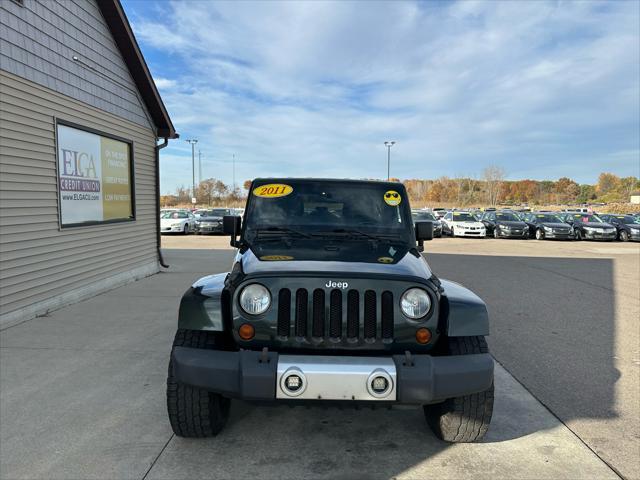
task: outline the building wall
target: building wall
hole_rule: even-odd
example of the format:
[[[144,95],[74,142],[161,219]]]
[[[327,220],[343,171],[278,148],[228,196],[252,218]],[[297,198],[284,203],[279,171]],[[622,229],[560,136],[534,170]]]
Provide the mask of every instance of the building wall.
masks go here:
[[[142,126],[153,128],[130,74],[95,0],[23,0],[23,7],[10,0],[2,0],[0,4],[0,68],[11,73]]]
[[[0,326],[37,315],[158,271],[156,243],[155,154],[155,135],[152,129],[107,112],[0,69]],[[132,140],[135,178],[136,221],[123,223],[60,229],[58,217],[55,133],[56,118]]]

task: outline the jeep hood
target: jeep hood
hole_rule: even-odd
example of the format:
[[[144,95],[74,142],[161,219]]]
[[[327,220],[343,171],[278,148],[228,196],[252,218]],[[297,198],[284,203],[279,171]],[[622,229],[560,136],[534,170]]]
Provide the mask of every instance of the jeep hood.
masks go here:
[[[361,242],[354,242],[355,246],[340,245],[340,250],[327,250],[327,247],[313,249],[297,248],[293,249],[279,248],[272,248],[266,249],[253,247],[243,252],[238,251],[235,261],[241,263],[243,272],[248,275],[289,274],[332,275],[391,275],[417,277],[427,279],[431,277],[432,273],[425,259],[415,250],[410,250],[398,246],[380,245],[376,248],[369,248]]]

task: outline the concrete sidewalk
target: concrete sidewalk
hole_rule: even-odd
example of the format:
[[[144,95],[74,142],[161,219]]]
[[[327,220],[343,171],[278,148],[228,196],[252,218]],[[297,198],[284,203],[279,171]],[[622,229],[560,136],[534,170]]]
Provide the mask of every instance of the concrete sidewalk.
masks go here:
[[[173,436],[166,415],[164,385],[179,298],[193,280],[203,275],[228,269],[233,251],[197,251],[169,250],[165,254],[172,268],[168,271],[0,332],[0,479],[27,478],[327,478],[619,478],[500,366],[496,370],[496,410],[489,433],[483,443],[451,446],[437,440],[428,429],[419,409],[376,410],[292,409],[281,407],[255,407],[239,402],[233,403],[231,420],[226,430],[215,439],[187,440]]]

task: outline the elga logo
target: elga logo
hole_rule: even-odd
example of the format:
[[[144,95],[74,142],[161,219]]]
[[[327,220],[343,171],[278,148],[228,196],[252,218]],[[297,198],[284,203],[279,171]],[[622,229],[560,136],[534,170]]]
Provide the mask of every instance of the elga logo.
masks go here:
[[[66,176],[97,179],[97,173],[94,158],[87,153],[69,150],[65,149],[61,149],[63,154],[63,170],[62,175]]]
[[[331,281],[329,280],[325,285],[326,288],[332,288],[347,289],[348,287],[348,283],[346,282],[337,282]]]

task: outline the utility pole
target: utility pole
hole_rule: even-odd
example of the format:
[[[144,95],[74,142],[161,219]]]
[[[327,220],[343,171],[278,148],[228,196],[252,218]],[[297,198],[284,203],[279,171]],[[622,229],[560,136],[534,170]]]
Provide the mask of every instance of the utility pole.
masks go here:
[[[384,144],[387,148],[388,152],[387,165],[387,179],[389,182],[390,178],[390,150],[392,146],[397,142],[393,141],[385,141]]]
[[[201,184],[202,180],[202,169],[201,154],[201,150],[198,151],[199,165],[199,173],[198,177],[199,179],[198,183]]]
[[[192,202],[194,205],[197,201],[196,196],[195,173],[195,146],[198,141],[197,139],[186,139],[185,141],[191,144],[192,150]]]
[[[236,184],[235,173],[235,154],[233,154],[232,165],[233,179],[233,183],[232,190],[235,195]]]

